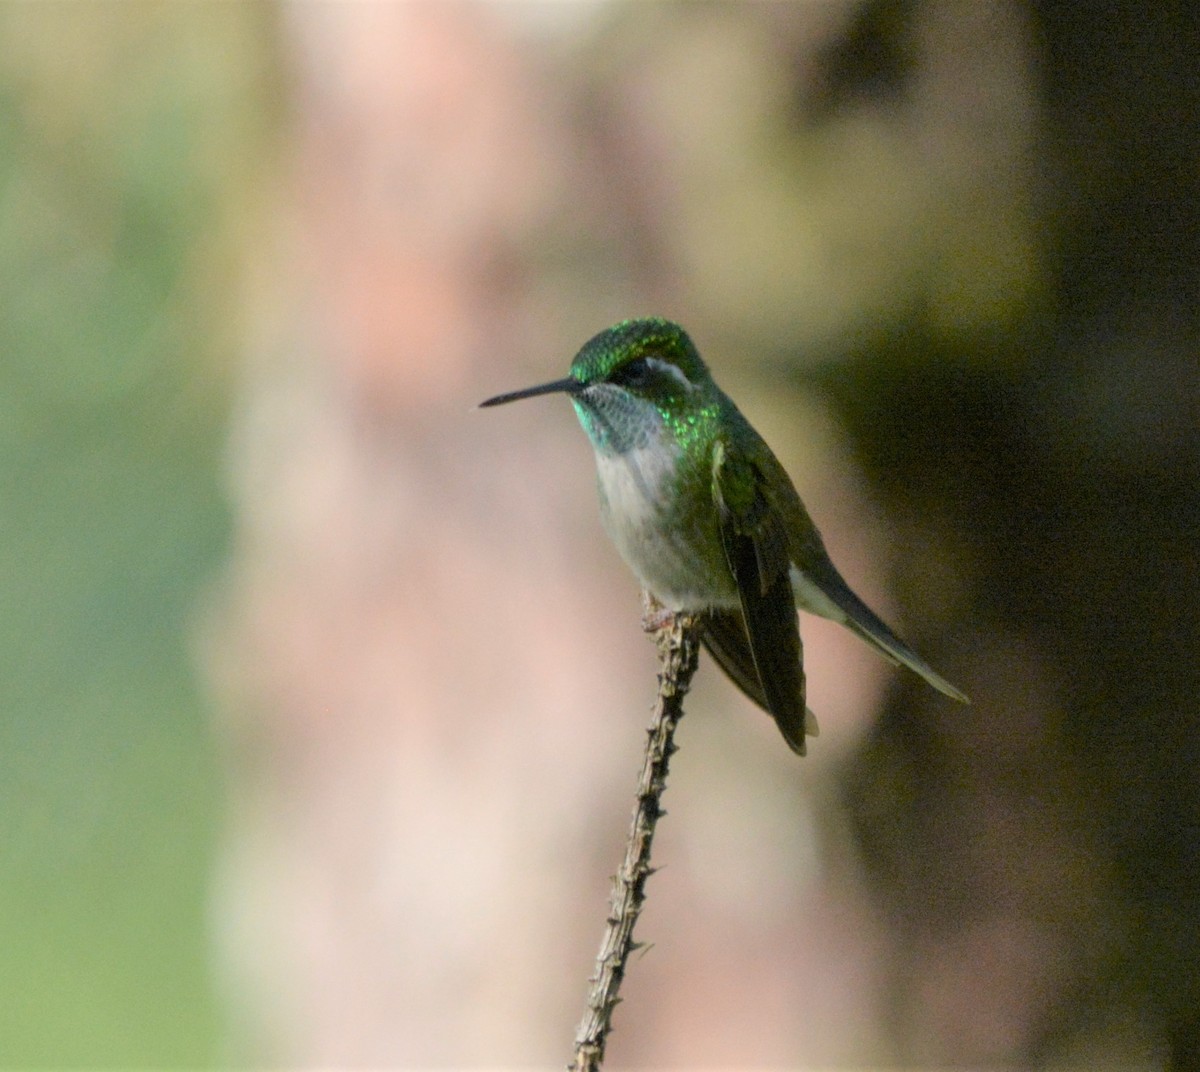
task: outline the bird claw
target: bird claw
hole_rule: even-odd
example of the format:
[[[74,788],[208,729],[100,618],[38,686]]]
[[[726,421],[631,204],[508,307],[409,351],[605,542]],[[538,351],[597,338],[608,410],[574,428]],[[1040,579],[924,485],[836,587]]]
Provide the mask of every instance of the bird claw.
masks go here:
[[[665,607],[648,591],[643,590],[643,608],[642,627],[646,633],[655,634],[670,626],[675,620],[676,612]]]

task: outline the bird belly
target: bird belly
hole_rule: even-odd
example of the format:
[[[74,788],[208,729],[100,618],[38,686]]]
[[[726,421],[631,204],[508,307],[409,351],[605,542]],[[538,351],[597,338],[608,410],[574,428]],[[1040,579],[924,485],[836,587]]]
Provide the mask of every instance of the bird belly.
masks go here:
[[[737,587],[725,560],[713,504],[696,501],[700,494],[680,487],[675,454],[661,443],[616,454],[596,453],[602,520],[618,551],[646,589],[670,610],[698,610],[711,607],[739,607]]]

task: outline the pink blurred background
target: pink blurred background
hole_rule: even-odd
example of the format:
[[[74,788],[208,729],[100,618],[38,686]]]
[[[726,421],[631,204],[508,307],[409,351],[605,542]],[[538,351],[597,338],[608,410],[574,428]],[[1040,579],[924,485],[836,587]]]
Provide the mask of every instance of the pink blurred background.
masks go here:
[[[0,940],[6,949],[0,1061],[18,1066],[548,1067],[568,1059],[628,822],[656,669],[634,581],[600,531],[589,444],[562,398],[480,413],[481,398],[563,375],[580,344],[615,320],[656,313],[684,323],[721,383],[781,456],[849,582],[975,703],[958,708],[827,622],[802,620],[810,700],[822,730],[802,761],[706,659],[686,707],[639,938],[607,1056],[611,1067],[1200,1067],[1200,736],[1196,733],[1200,439],[1196,279],[1200,277],[1200,26],[1172,6],[874,0],[779,3],[464,2],[13,6],[0,14],[0,219],[7,247],[8,554],[1,559],[13,676],[0,763],[13,821],[0,846]]]
[[[968,505],[980,487],[949,446],[921,449],[889,484],[889,439],[874,443],[855,400],[919,393],[914,421],[947,436],[943,395],[977,419],[989,404],[969,391],[1016,378],[1056,296],[1053,124],[1043,100],[1044,19],[1022,6],[833,3],[741,5],[289,5],[279,20],[288,109],[274,237],[258,257],[255,329],[231,451],[239,533],[212,664],[222,690],[236,801],[220,869],[218,918],[225,975],[250,1053],[289,1065],[544,1066],[564,1059],[591,966],[627,816],[654,671],[634,584],[599,531],[589,447],[561,399],[485,414],[472,409],[483,396],[559,376],[586,337],[627,315],[663,314],[686,323],[720,379],[780,452],[850,581],[977,699],[966,712],[921,691],[827,623],[804,621],[810,699],[824,731],[803,762],[782,749],[772,726],[706,664],[682,731],[641,939],[654,944],[632,967],[609,1053],[615,1067],[825,1066],[1153,1060],[1154,1037],[1123,997],[1118,934],[1137,916],[1112,889],[1104,832],[1086,819],[1090,781],[1068,734],[1070,666],[1038,643],[1036,625],[996,609],[988,512]],[[891,747],[878,725],[931,735],[933,754]],[[1003,435],[1030,432],[1000,405]],[[888,894],[890,866],[912,871]],[[999,458],[1005,442],[966,449]]]

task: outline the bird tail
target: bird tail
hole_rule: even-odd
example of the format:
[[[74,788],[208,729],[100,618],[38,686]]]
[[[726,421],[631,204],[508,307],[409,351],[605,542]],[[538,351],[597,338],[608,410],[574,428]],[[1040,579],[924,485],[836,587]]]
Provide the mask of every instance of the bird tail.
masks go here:
[[[833,578],[822,577],[821,590],[844,615],[842,620],[845,625],[893,664],[906,666],[920,676],[936,690],[959,702],[970,703],[969,698],[935,671],[903,641],[859,598],[840,576],[834,572]]]

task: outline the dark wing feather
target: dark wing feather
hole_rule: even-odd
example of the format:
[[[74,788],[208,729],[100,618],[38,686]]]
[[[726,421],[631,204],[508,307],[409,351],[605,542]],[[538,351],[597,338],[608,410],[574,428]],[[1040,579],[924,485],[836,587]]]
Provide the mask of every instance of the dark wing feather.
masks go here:
[[[721,668],[738,688],[757,705],[769,713],[768,701],[759,679],[750,648],[743,618],[738,610],[714,610],[705,611],[701,618],[702,628],[701,637],[703,644]]]
[[[764,711],[770,713],[767,697],[759,680],[742,614],[736,610],[710,609],[701,615],[701,641],[721,668],[744,694]],[[815,715],[805,708],[805,735],[818,736],[818,728]],[[801,654],[801,689],[804,689],[802,652]]]
[[[738,587],[747,644],[760,689],[746,694],[763,704],[776,721],[788,745],[799,754],[805,753],[805,688],[797,614],[791,585],[787,530],[782,518],[762,492],[762,474],[755,464],[718,441],[714,450],[712,487],[726,559]],[[717,645],[723,652],[715,657],[724,668],[732,664],[737,672],[730,674],[739,686],[748,676],[744,655],[730,641],[728,625],[724,634],[718,634]]]
[[[841,613],[829,614],[825,608],[807,607],[803,608],[841,622],[892,663],[909,667],[939,691],[960,702],[970,702],[966,696],[938,674],[890,629],[849,587],[832,562],[817,531],[782,466],[759,439],[763,451],[759,457],[764,473],[763,491],[769,495],[774,509],[791,520],[789,557],[801,574],[827,597]],[[757,436],[746,424],[743,433]]]

